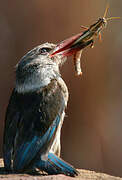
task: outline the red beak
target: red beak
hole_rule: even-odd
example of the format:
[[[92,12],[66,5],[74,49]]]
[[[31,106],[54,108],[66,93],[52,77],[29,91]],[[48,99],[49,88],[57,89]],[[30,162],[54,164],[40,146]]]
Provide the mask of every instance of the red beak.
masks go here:
[[[82,34],[83,36],[83,33],[79,33],[79,34],[73,36],[57,44],[57,46],[52,50],[50,55],[51,57],[57,54],[60,54],[64,56],[69,56],[74,54],[78,51],[79,51],[84,48],[91,44],[92,44],[92,40],[87,41],[83,41]]]

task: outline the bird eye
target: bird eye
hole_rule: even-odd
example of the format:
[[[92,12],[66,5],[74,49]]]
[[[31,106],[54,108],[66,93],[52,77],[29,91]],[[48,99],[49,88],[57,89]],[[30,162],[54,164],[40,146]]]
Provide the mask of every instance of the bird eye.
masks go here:
[[[51,49],[46,47],[42,47],[44,48],[39,49],[39,54],[46,55]]]

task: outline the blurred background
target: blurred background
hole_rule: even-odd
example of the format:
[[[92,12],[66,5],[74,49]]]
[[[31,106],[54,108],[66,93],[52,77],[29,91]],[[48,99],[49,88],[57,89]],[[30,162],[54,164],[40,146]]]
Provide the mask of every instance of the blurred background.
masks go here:
[[[62,132],[62,157],[64,159],[78,168],[88,169],[107,173],[118,176],[122,176],[122,20],[114,20],[108,22],[108,25],[102,34],[102,43],[96,40],[95,47],[92,49],[88,47],[84,50],[81,61],[83,74],[82,77],[76,77],[72,60],[70,57],[61,70],[62,75],[68,87],[70,95],[68,106]],[[13,0],[0,1],[0,152],[2,158],[2,141],[4,122],[5,113],[11,92],[15,84],[15,66],[22,56],[35,46],[45,42],[51,42],[56,43],[77,33],[81,32],[81,25],[88,26],[94,23],[99,17],[103,16],[107,2],[106,0],[63,0],[59,1],[55,0],[31,0],[27,1],[23,0],[19,1]],[[122,17],[122,1],[109,0],[110,8],[107,16],[118,16]]]

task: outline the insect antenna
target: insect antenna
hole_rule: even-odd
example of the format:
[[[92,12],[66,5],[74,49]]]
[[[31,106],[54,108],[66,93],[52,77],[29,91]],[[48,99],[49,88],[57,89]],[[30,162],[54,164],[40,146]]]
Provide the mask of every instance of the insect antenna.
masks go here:
[[[121,17],[110,17],[105,19],[108,21],[109,20],[117,19],[121,19]]]
[[[107,4],[104,14],[103,18],[107,19],[106,20],[106,21],[116,19],[121,19],[121,17],[112,17],[106,18],[107,13],[109,8],[109,4]]]
[[[103,18],[105,18],[107,14],[109,8],[109,4],[107,4],[104,14]]]

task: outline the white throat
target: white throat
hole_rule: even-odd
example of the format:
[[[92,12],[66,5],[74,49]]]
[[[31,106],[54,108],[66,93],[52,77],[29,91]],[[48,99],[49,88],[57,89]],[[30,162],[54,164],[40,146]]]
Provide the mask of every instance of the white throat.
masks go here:
[[[37,70],[39,71],[34,72],[28,76],[24,78],[24,80],[22,82],[18,80],[16,80],[16,86],[15,88],[18,93],[22,93],[25,94],[23,93],[33,92],[48,85],[51,81],[51,80],[56,78],[60,75],[59,74],[55,72],[58,72],[56,68],[56,70],[50,66],[46,66],[46,67],[39,69]]]

